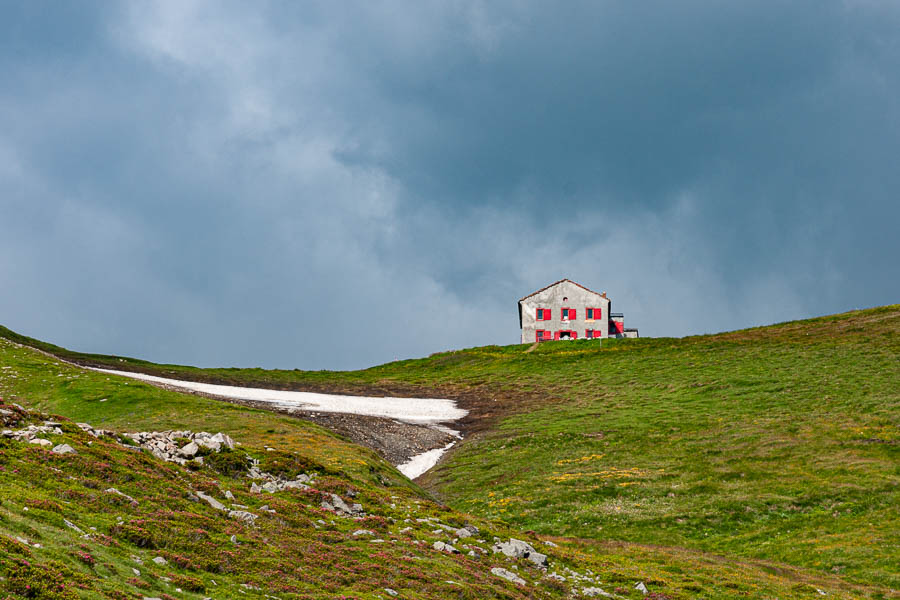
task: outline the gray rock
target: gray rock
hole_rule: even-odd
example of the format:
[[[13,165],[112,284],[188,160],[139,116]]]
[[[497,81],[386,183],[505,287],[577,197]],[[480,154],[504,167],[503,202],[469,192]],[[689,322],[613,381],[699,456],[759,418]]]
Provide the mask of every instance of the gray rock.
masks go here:
[[[500,552],[509,557],[517,559],[522,558],[527,558],[536,565],[540,567],[545,567],[549,564],[547,555],[536,551],[531,545],[523,541],[512,538],[507,542],[503,542],[496,544],[493,548],[495,553]]]
[[[453,554],[460,554],[461,552],[456,548],[450,544],[440,541],[438,541],[433,544],[433,549],[440,551]]]
[[[167,563],[166,559],[160,556],[157,556],[152,559],[153,562],[158,565],[166,565]]]
[[[540,567],[547,567],[549,563],[547,555],[534,551],[530,551],[526,556],[527,559],[536,565]]]
[[[581,590],[581,595],[588,597],[595,597],[599,596],[604,597],[615,597],[606,591],[599,587],[588,587]]]
[[[188,458],[192,458],[196,455],[200,448],[196,442],[191,441],[178,450],[178,453],[182,456]]]
[[[648,594],[650,592],[649,591],[643,582],[638,582],[634,587],[635,590],[639,591],[644,595]]]
[[[250,524],[254,524],[258,516],[249,512],[241,510],[232,510],[227,513],[229,517],[238,519],[246,522]]]
[[[394,597],[398,596],[398,592],[390,588],[384,588],[385,593],[386,593],[391,596]]]
[[[41,438],[34,438],[29,440],[30,445],[31,444],[37,444],[43,446],[41,447],[51,446],[52,442],[49,440]]]
[[[503,578],[519,585],[525,585],[526,581],[514,573],[508,570],[499,567],[491,568],[491,573],[495,575]]]
[[[361,529],[353,532],[352,535],[356,537],[357,536],[364,536],[362,535],[371,536],[375,536],[374,532],[370,530]]]
[[[479,531],[477,527],[470,525],[466,525],[465,527],[455,530],[455,536],[461,539],[473,537],[479,533]]]
[[[232,500],[234,499],[234,495],[233,494],[230,490],[226,490],[224,493],[224,495],[227,499]]]
[[[125,494],[113,487],[112,487],[105,490],[106,493],[110,493],[118,495],[130,501],[133,505],[137,505],[138,503],[134,498],[126,494]]]
[[[228,509],[223,504],[214,498],[202,492],[198,491],[196,493],[197,496],[205,501],[216,510],[225,511]]]
[[[74,524],[68,520],[67,519],[63,519],[65,525],[71,529],[72,529],[82,535],[85,535],[83,530],[82,530]]]

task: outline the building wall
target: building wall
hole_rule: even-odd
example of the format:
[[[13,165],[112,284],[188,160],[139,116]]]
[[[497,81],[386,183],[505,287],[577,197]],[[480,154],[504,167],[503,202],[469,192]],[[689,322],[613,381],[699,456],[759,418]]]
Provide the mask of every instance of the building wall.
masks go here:
[[[520,302],[522,322],[521,343],[531,343],[536,341],[536,330],[541,329],[555,332],[565,329],[576,330],[578,339],[584,339],[586,329],[600,330],[602,339],[609,336],[608,323],[610,300],[567,281],[563,281]],[[536,308],[551,308],[551,321],[536,321]],[[586,320],[586,307],[600,308],[602,312],[601,320]],[[576,309],[576,319],[563,322],[561,309],[565,307]],[[568,301],[562,301],[566,296]]]

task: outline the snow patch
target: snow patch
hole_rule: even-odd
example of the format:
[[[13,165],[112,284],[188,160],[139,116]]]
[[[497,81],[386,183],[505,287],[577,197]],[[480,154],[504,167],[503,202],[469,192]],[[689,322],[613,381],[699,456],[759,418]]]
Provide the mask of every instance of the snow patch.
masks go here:
[[[365,397],[220,385],[171,379],[132,372],[93,368],[91,370],[122,376],[193,392],[201,393],[219,397],[267,403],[283,408],[295,408],[299,410],[353,414],[394,419],[415,424],[425,425],[460,438],[460,433],[441,424],[461,419],[469,412],[457,407],[455,401],[448,399],[407,398],[387,397]],[[443,447],[431,449],[415,456],[405,463],[397,466],[398,470],[410,479],[415,479],[433,467],[438,461],[456,442],[454,441]]]
[[[430,450],[413,457],[407,462],[397,466],[398,470],[410,479],[415,479],[429,470],[437,463],[443,454],[453,446],[457,442],[452,442],[443,447]]]
[[[438,399],[352,396],[231,386],[176,380],[137,373],[103,369],[91,369],[109,374],[118,375],[220,397],[268,403],[281,407],[296,408],[309,411],[343,413],[388,418],[415,424],[435,424],[454,421],[465,416],[468,411],[457,407],[455,401],[448,399]]]

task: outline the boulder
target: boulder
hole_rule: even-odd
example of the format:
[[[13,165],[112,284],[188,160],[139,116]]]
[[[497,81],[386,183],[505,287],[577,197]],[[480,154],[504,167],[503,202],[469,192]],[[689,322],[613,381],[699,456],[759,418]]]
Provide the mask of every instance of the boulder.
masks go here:
[[[496,544],[493,548],[495,553],[500,552],[509,557],[517,559],[522,558],[526,558],[539,567],[545,567],[549,564],[547,555],[536,551],[531,545],[523,541],[512,538],[507,542],[503,542]]]
[[[252,525],[259,516],[249,512],[241,510],[232,510],[228,512],[228,516],[232,518],[238,519],[246,522]]]
[[[178,450],[178,453],[182,456],[188,458],[192,458],[196,455],[200,448],[196,442],[191,441]]]
[[[491,569],[491,573],[495,575],[503,578],[519,585],[525,585],[526,581],[514,573],[506,569],[497,567]]]
[[[78,454],[70,445],[66,444],[59,444],[52,449],[52,452],[58,454]]]
[[[197,496],[205,501],[216,510],[224,511],[228,509],[223,504],[214,498],[202,492],[197,491],[196,494]]]
[[[451,545],[442,541],[438,541],[433,544],[433,548],[438,551],[454,554],[460,554],[460,551]]]

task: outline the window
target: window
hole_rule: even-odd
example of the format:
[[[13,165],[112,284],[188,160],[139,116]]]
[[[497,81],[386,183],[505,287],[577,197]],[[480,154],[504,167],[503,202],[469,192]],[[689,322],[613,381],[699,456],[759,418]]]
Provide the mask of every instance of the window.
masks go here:
[[[543,308],[536,308],[536,321],[546,321],[551,320],[551,309]]]
[[[600,308],[586,308],[586,320],[601,320],[602,312]]]
[[[551,337],[550,332],[545,330],[536,330],[536,340],[538,341],[542,341],[549,340]]]
[[[586,330],[585,335],[586,339],[593,339],[594,335],[594,330],[590,329]],[[588,309],[589,312],[592,309]],[[590,314],[590,312],[587,313]]]
[[[562,310],[562,319],[572,320],[576,319],[576,309],[564,307],[560,310]]]
[[[577,339],[577,333],[572,330],[561,330],[555,334],[555,339],[564,340],[572,340]]]

